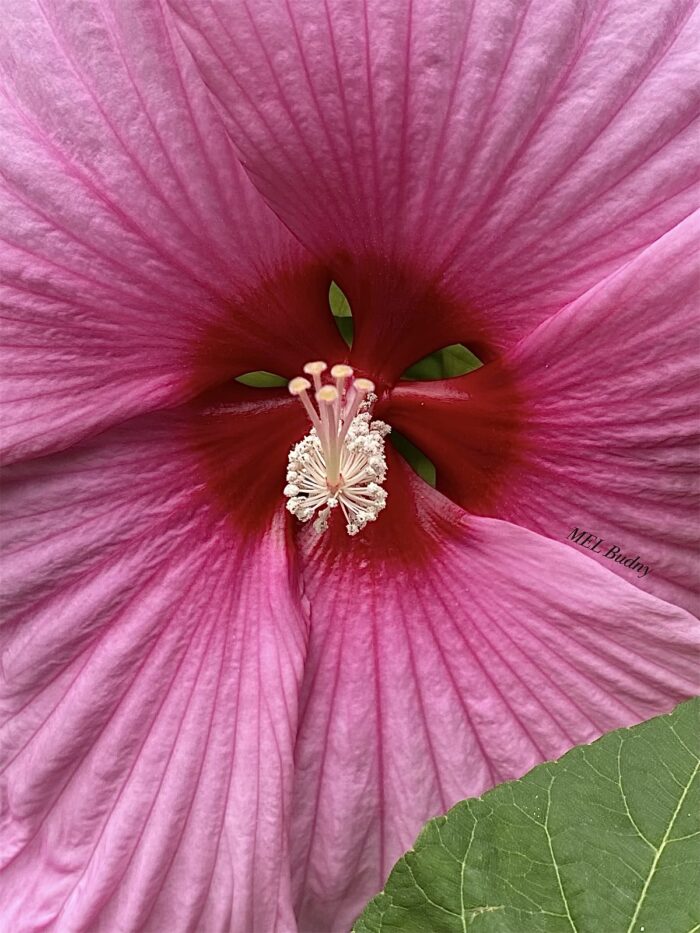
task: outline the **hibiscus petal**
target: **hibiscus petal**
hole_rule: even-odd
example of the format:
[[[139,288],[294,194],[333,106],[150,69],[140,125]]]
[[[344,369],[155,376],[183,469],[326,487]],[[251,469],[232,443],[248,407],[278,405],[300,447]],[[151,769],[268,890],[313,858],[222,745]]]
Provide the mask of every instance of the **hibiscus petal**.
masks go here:
[[[467,509],[512,521],[563,542],[576,526],[604,539],[605,546],[583,552],[651,593],[697,612],[698,598],[697,510],[700,503],[700,429],[697,416],[700,383],[697,246],[700,235],[699,211],[618,272],[542,325],[500,362],[456,380],[398,386],[385,417],[424,450],[437,465],[439,487]],[[621,555],[649,568],[646,575],[612,559]],[[613,545],[621,550],[605,557]]]
[[[380,364],[387,352],[386,331],[400,340],[418,328],[426,335],[422,354],[442,344],[486,342],[494,351],[510,344],[687,215],[697,203],[696,136],[691,124],[697,114],[697,85],[694,75],[699,12],[692,0],[595,0],[586,4],[575,0],[490,0],[468,3],[380,0],[306,0],[290,3],[286,0],[168,0],[179,16],[181,30],[229,122],[230,132],[256,185],[300,239],[325,257],[334,255],[340,283],[350,298],[368,369]],[[366,309],[362,268],[369,263],[395,265],[399,293],[390,307]],[[462,305],[456,314],[447,300],[428,313],[424,296],[434,284]],[[407,269],[420,279],[418,284],[400,280]]]
[[[240,388],[237,408],[220,437],[208,422],[226,415],[180,411],[142,417],[71,450],[9,468],[4,495],[6,550],[3,578],[8,621],[0,633],[3,649],[0,812],[1,838],[0,912],[5,929],[126,930],[293,930],[287,840],[298,690],[305,650],[306,625],[290,573],[284,517],[274,511],[277,500],[248,501],[252,471],[266,476],[284,469],[285,450],[277,459],[264,451],[265,440],[289,422],[289,402],[256,406],[253,391]],[[236,511],[225,510],[209,480],[217,446],[223,458],[218,467],[239,490]],[[257,513],[258,534],[251,534],[245,510]]]
[[[298,741],[292,852],[301,930],[345,930],[366,899],[380,889],[394,860],[410,845],[423,822],[466,796],[475,795],[606,731],[666,711],[698,688],[700,626],[687,613],[639,590],[563,545],[502,521],[466,515],[411,474],[401,462],[391,462],[389,502],[385,513],[357,539],[320,540],[303,535],[305,591],[311,605],[311,628]]]
[[[0,251],[5,359],[3,443],[11,459],[63,447],[76,438],[138,412],[179,401],[224,378],[258,368],[293,375],[310,356],[344,349],[327,311],[328,278],[281,225],[246,178],[190,57],[164,19],[159,4],[141,0],[96,3],[83,0],[66,5],[34,0],[10,0],[4,5],[0,65],[6,72],[7,97],[0,108],[4,186],[0,195]]]

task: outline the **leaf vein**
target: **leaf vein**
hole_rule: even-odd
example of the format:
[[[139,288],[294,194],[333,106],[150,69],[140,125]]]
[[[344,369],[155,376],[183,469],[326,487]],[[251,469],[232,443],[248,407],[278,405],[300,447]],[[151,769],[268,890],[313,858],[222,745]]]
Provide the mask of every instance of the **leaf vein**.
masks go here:
[[[681,796],[672,816],[668,827],[654,858],[638,902],[637,907],[631,920],[628,928],[627,933],[631,933],[644,901],[652,879],[657,869],[657,866],[662,853],[668,843],[671,831],[689,790],[700,768],[700,759],[696,759],[697,763]]]

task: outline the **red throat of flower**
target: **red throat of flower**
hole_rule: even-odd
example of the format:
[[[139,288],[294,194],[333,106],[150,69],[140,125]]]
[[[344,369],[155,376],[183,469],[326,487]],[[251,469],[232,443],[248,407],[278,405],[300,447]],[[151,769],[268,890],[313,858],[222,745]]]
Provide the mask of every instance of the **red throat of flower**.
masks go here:
[[[355,378],[351,366],[335,364],[329,372],[334,382],[323,384],[322,377],[328,368],[326,362],[316,361],[304,365],[304,372],[312,378],[318,410],[314,406],[308,394],[313,384],[304,377],[293,378],[289,384],[289,392],[301,399],[312,425],[311,431],[290,450],[284,495],[288,497],[287,509],[302,522],[308,522],[315,514],[314,528],[319,532],[326,531],[331,510],[339,506],[346,521],[348,535],[355,535],[369,522],[374,521],[386,505],[387,492],[382,488],[387,470],[384,448],[384,439],[391,429],[383,421],[372,420],[371,413],[376,398],[374,385],[369,379]]]

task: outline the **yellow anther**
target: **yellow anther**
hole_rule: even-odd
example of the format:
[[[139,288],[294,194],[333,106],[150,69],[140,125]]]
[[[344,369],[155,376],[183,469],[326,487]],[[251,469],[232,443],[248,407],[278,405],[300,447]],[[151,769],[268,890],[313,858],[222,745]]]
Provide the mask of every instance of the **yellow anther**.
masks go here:
[[[303,371],[310,375],[319,375],[327,369],[327,364],[322,361],[313,361],[305,364],[303,367]]]
[[[335,387],[327,385],[318,390],[316,394],[316,400],[320,403],[334,403],[338,398],[338,393]]]
[[[303,377],[295,377],[289,382],[288,387],[290,394],[295,395],[299,395],[306,391],[311,387],[311,383]]]
[[[375,388],[375,384],[371,380],[363,378],[359,378],[354,381],[354,385],[357,390],[362,393],[367,393],[374,392]]]

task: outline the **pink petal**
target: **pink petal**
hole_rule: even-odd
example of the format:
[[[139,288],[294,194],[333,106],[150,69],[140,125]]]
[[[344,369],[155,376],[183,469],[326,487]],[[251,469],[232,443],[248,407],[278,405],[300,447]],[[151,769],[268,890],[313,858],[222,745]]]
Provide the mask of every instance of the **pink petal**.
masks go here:
[[[207,432],[182,411],[139,418],[73,450],[9,468],[4,497],[6,565],[2,574],[9,620],[3,630],[2,759],[0,912],[4,929],[119,930],[295,930],[290,898],[287,841],[298,689],[305,651],[306,626],[291,579],[284,520],[274,500],[251,502],[240,484],[237,511],[228,513],[210,492],[209,467],[200,460]],[[287,401],[279,411],[240,402],[226,450],[230,483],[248,474],[252,450],[259,474],[265,474],[267,423],[273,432],[289,417]],[[256,511],[265,528],[256,534],[244,533],[246,509]],[[242,444],[246,433],[259,443]],[[216,417],[200,410],[199,420]]]
[[[380,889],[394,860],[410,845],[423,822],[465,796],[477,794],[606,731],[667,710],[698,687],[700,627],[687,613],[640,591],[569,548],[521,528],[493,519],[467,516],[395,462],[390,464],[391,488],[386,513],[358,539],[323,541],[304,535],[304,581],[312,618],[297,751],[292,859],[301,930],[346,930],[366,899]]]
[[[695,64],[698,15],[692,0],[596,0],[587,4],[574,0],[483,0],[468,3],[380,0],[258,0],[168,0],[180,19],[180,28],[227,119],[230,132],[256,185],[303,243],[334,261],[361,327],[369,363],[380,364],[386,349],[385,331],[423,329],[447,342],[486,342],[492,351],[507,346],[685,217],[696,204]],[[356,278],[370,261],[411,272],[420,280],[381,315],[364,314]],[[432,311],[445,317],[442,329],[429,319],[419,298],[438,282],[447,306]],[[460,302],[460,314],[450,314],[449,297]]]
[[[581,551],[636,585],[667,600],[698,611],[697,528],[700,427],[697,419],[700,333],[697,312],[698,281],[696,251],[700,222],[700,211],[587,294],[542,325],[501,362],[448,382],[398,386],[384,417],[409,436],[436,463],[440,488],[467,509],[512,521],[563,542],[576,527],[604,540],[594,551]],[[639,558],[639,563],[650,568],[646,574],[614,561],[614,557]],[[621,550],[604,556],[615,545]]]
[[[328,277],[283,228],[245,177],[190,57],[163,18],[159,4],[141,0],[54,2],[12,0],[4,5],[0,64],[8,74],[8,97],[0,110],[5,185],[0,196],[0,250],[5,358],[3,443],[11,459],[46,452],[133,414],[178,401],[223,378],[259,368],[295,373],[303,362],[333,346],[343,349],[327,310]]]

